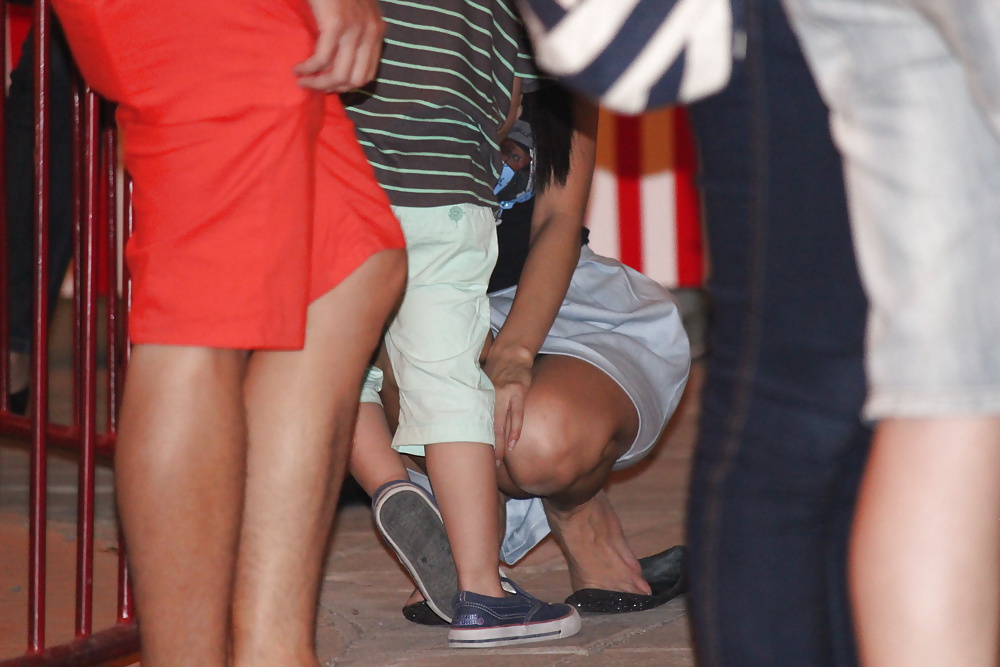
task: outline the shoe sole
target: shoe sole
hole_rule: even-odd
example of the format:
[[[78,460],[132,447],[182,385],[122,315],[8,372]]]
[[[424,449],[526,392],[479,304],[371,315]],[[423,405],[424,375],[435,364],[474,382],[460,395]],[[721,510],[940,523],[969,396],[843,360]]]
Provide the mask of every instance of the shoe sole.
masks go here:
[[[379,496],[373,509],[375,522],[385,540],[393,550],[434,612],[450,623],[453,616],[452,598],[458,589],[458,575],[441,515],[426,492],[413,485],[401,484],[387,489]]]
[[[450,648],[488,648],[509,646],[518,644],[563,639],[574,635],[581,629],[581,617],[573,608],[570,614],[561,618],[539,623],[503,626],[480,629],[450,629],[448,639]]]

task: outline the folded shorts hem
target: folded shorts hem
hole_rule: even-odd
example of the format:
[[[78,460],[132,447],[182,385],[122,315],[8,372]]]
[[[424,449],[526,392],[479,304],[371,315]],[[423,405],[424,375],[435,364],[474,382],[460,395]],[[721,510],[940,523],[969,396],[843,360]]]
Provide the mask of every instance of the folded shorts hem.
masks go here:
[[[395,434],[392,445],[394,449],[401,453],[421,456],[425,455],[425,445],[459,442],[482,443],[493,447],[494,441],[493,424],[484,422],[470,422],[457,424],[399,427]]]
[[[871,421],[899,418],[924,419],[959,417],[981,417],[1000,416],[1000,387],[979,388],[973,393],[963,395],[951,391],[949,395],[918,393],[886,392],[882,394],[873,393],[869,398],[864,408],[864,419]]]

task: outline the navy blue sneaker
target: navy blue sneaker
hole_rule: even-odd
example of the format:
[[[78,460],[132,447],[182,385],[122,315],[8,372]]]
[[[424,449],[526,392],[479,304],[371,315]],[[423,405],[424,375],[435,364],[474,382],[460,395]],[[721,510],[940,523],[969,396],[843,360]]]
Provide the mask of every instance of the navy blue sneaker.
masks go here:
[[[512,596],[500,598],[481,595],[467,591],[457,593],[453,601],[454,613],[448,638],[450,648],[480,648],[501,647],[524,643],[553,640],[572,636],[578,632],[581,626],[580,617],[576,609],[567,604],[542,602],[523,591],[508,579],[503,579],[504,588],[514,592]]]

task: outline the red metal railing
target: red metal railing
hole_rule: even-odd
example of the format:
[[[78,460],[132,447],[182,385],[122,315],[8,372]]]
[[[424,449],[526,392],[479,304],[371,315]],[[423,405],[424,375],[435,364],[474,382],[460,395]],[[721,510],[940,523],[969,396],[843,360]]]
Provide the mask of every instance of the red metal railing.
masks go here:
[[[30,444],[28,528],[28,606],[24,655],[0,662],[0,667],[39,665],[95,665],[136,653],[139,635],[134,624],[123,545],[118,544],[118,599],[116,624],[94,631],[95,483],[99,460],[113,454],[115,429],[128,348],[126,330],[129,283],[119,257],[132,224],[127,185],[118,167],[115,127],[103,102],[77,79],[72,93],[74,283],[72,419],[68,426],[50,422],[49,341],[47,278],[49,273],[51,124],[50,65],[53,20],[47,0],[36,0],[33,7],[35,101],[33,319],[29,410],[26,418],[11,412],[8,399],[9,281],[7,205],[0,206],[3,232],[0,259],[0,435]],[[74,640],[50,648],[46,642],[46,561],[48,553],[47,489],[49,452],[57,449],[72,452],[78,457]],[[99,387],[99,323],[104,317],[106,367]],[[6,193],[5,160],[0,160],[0,192]],[[105,397],[104,420],[98,418],[100,397]],[[5,105],[0,105],[0,128],[5,126]]]

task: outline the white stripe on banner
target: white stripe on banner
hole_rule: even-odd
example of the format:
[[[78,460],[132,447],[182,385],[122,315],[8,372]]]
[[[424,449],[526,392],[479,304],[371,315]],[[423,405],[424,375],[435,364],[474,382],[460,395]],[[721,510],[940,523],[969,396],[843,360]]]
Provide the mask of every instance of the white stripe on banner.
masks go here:
[[[666,286],[676,286],[678,282],[678,263],[675,196],[677,184],[673,172],[665,171],[642,177],[640,192],[642,217],[641,231],[643,252],[643,273]]]
[[[586,223],[590,231],[590,245],[594,252],[607,257],[618,258],[619,254],[618,212],[617,197],[618,186],[616,174],[606,169],[596,168],[594,175]]]
[[[682,108],[673,108],[638,117],[621,116],[602,110],[598,138],[597,162],[586,224],[591,231],[591,246],[595,252],[624,262],[669,288],[688,288],[702,286],[705,268],[702,254],[699,206],[691,173],[696,170],[688,128]]]
[[[673,172],[662,172],[643,177],[641,187],[641,202],[642,272],[667,287],[675,287],[678,283],[678,258],[675,197],[676,181]],[[599,168],[595,173],[586,225],[590,231],[590,246],[597,254],[620,259],[617,193],[618,189],[617,176],[612,172]]]

